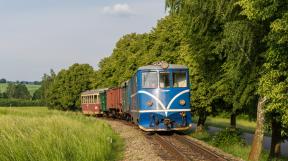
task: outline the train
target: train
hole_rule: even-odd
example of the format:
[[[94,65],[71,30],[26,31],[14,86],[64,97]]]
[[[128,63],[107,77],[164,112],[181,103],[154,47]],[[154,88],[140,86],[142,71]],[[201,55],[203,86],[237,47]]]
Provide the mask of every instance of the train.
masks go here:
[[[136,73],[128,80],[122,83],[119,87],[99,89],[81,92],[81,106],[83,114],[92,115],[106,116],[123,119],[130,121],[138,125],[141,130],[148,131],[185,131],[192,128],[192,121],[190,103],[190,95],[189,72],[187,67],[183,65],[171,64],[164,62],[158,62],[151,65],[143,66],[137,69]]]

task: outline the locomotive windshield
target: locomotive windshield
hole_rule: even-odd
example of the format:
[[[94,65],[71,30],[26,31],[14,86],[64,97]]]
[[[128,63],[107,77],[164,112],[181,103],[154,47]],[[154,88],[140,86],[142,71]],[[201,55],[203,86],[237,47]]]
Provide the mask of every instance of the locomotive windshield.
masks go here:
[[[144,71],[146,72],[142,72],[142,88],[183,88],[187,87],[187,80],[186,76],[187,72],[185,71],[170,71],[172,72],[162,71],[157,72],[155,71]]]
[[[173,72],[173,77],[172,75],[173,81],[173,86],[174,88],[181,87],[179,88],[183,87],[187,87],[186,72]]]
[[[143,72],[142,75],[142,88],[158,88],[158,76],[157,72]]]
[[[160,82],[159,86],[160,84],[160,88],[170,88],[169,73],[167,72],[160,72],[159,74]]]

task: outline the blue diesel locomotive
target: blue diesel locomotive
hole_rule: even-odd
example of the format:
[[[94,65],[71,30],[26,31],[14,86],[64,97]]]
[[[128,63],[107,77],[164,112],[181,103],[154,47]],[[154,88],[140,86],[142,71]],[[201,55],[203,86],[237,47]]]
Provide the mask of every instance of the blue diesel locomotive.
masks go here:
[[[135,74],[128,83],[127,91],[129,96],[126,101],[130,104],[129,112],[129,116],[131,116],[131,120],[139,125],[139,127],[145,131],[163,131],[178,130],[182,131],[191,128],[191,122],[192,124],[190,109],[190,98],[189,77],[188,68],[182,65],[168,64],[162,62],[157,64],[140,67]]]

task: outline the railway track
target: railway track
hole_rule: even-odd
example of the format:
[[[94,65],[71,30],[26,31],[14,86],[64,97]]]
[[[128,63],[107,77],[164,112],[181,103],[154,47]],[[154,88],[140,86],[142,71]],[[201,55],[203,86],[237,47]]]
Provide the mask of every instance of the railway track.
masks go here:
[[[174,133],[170,132],[163,133],[151,132],[145,132],[141,130],[143,134],[150,142],[153,146],[157,153],[163,160],[176,161],[235,161],[239,159],[237,159],[225,156],[217,151],[202,145],[188,138],[187,136]],[[130,122],[128,122],[121,120],[116,120],[121,122],[124,124],[136,129],[139,129],[138,126]],[[108,119],[111,120],[115,120],[113,119]]]
[[[155,134],[147,135],[147,138],[153,141],[157,144],[162,146],[158,148],[159,152],[158,152],[160,157],[165,160],[186,161],[226,161],[230,160],[221,155],[195,142],[189,139],[184,136],[177,134],[165,135],[161,135],[157,133],[153,133]]]

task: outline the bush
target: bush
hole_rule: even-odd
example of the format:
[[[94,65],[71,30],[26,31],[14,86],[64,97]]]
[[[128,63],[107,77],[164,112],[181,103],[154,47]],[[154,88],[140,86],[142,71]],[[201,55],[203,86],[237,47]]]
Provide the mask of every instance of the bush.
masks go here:
[[[0,107],[9,107],[11,106],[16,107],[20,107],[35,106],[44,106],[44,103],[42,101],[38,100],[34,100],[18,99],[0,99]]]
[[[242,134],[239,129],[235,129],[227,128],[222,130],[215,135],[212,136],[212,140],[211,141],[213,145],[218,147],[221,146],[234,145],[232,144],[244,145],[245,143],[242,137]]]

